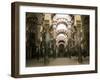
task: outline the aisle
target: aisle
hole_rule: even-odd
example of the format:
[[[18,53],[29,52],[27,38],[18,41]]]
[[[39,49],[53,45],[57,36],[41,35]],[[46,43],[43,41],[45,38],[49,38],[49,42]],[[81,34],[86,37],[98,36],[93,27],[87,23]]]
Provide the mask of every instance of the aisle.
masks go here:
[[[78,65],[79,64],[77,58],[78,57],[73,57],[71,58],[57,58],[55,59],[51,58],[50,57],[49,62],[46,66],[51,66],[64,65]],[[28,60],[27,63],[27,67],[41,66],[44,66],[43,61],[43,59],[40,59],[39,61],[32,59],[30,60]],[[89,62],[88,58],[89,57],[85,58],[84,59],[82,64],[89,64],[88,60]]]

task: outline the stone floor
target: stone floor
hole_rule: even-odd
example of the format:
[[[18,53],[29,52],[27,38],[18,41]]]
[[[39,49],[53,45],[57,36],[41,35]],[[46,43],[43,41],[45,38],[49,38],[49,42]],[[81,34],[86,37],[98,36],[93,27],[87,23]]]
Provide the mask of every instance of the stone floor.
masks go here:
[[[38,60],[34,59],[28,60],[26,62],[26,67],[34,67],[39,66],[37,67],[42,66],[56,66],[60,65],[58,66],[63,65],[78,65],[85,64],[89,64],[89,58],[88,57],[84,58],[83,57],[83,62],[80,64],[77,59],[77,57],[65,58],[66,57],[62,58],[54,58],[56,59],[51,58],[49,59],[49,63],[45,65],[44,64],[43,59]]]

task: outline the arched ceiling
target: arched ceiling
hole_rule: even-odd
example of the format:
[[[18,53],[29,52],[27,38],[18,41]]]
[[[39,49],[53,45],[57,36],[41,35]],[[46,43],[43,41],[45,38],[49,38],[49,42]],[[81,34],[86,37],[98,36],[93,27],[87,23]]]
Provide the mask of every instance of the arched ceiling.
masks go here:
[[[56,14],[53,18],[53,27],[56,34],[56,44],[58,48],[60,44],[63,44],[66,48],[66,46],[68,43],[68,37],[67,33],[70,33],[70,29],[72,26],[72,20],[73,22],[71,15],[63,14]]]
[[[68,37],[63,34],[59,34],[56,38],[56,44],[58,48],[60,44],[63,44],[66,48],[67,42],[68,39],[66,38]]]
[[[61,23],[61,24],[58,25],[56,29],[56,31],[61,30],[67,30],[67,29],[66,25]]]

